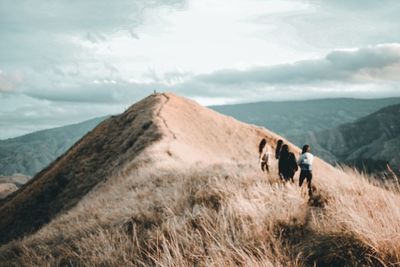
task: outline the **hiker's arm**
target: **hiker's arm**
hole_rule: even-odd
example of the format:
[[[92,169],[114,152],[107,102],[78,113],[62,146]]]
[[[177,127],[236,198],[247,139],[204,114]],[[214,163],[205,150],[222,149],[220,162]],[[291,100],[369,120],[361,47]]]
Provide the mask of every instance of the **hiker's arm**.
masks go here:
[[[302,160],[302,155],[300,155],[298,160],[297,161],[297,165],[299,165],[300,167]]]

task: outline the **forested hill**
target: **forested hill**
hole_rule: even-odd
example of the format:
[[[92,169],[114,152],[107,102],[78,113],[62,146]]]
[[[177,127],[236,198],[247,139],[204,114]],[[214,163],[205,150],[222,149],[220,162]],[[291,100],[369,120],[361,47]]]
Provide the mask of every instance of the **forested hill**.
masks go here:
[[[103,117],[93,119],[76,124],[40,131],[14,138],[4,140],[0,140],[0,175],[12,175],[16,173],[32,176],[42,169],[72,146],[73,144],[89,131],[106,118],[107,117]]]

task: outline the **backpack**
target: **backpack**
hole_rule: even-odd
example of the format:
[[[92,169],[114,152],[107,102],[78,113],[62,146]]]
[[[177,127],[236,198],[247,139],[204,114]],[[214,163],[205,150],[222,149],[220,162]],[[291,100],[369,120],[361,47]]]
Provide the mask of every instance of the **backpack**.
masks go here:
[[[293,167],[293,170],[296,172],[298,169],[298,167],[295,155],[292,153],[290,153],[289,156],[290,162]]]

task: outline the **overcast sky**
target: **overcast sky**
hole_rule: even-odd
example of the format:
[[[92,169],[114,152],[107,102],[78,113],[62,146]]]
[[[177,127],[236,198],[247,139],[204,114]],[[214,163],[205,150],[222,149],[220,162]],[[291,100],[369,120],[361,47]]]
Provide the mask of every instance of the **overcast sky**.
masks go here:
[[[196,100],[205,105],[271,100],[283,100],[337,97],[358,97],[366,98],[400,96],[400,1],[395,0],[207,0],[130,0],[100,1],[96,0],[0,0],[0,139],[19,135],[40,129],[63,125],[99,116],[121,112],[135,102],[154,91],[171,91]]]

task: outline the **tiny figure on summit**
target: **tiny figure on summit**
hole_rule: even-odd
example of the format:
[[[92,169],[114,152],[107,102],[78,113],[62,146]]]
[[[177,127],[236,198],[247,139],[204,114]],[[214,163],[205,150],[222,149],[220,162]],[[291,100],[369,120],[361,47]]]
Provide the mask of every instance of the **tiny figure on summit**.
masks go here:
[[[270,156],[271,154],[267,145],[267,141],[264,137],[260,142],[259,147],[259,164],[261,165],[261,169],[263,172],[265,171],[269,172],[269,162]]]

